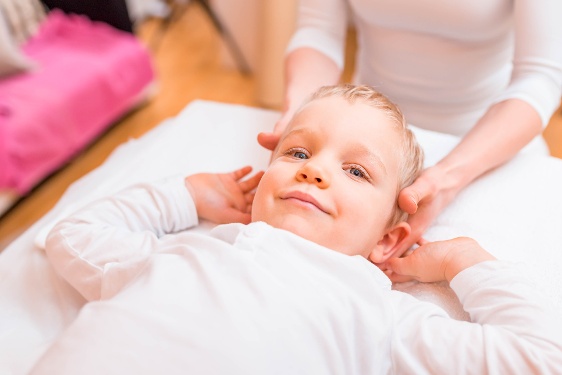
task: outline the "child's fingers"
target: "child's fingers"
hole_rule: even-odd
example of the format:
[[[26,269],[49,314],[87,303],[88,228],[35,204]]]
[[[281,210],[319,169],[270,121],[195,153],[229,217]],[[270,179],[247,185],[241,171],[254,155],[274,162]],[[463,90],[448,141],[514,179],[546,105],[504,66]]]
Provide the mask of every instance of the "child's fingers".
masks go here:
[[[245,195],[246,203],[246,207],[245,212],[247,213],[251,213],[252,209],[253,201],[255,196],[255,192],[252,192]]]
[[[258,172],[248,179],[240,182],[238,183],[240,188],[243,193],[247,193],[251,191],[256,188],[260,181],[263,176],[264,172],[260,171],[261,172]]]
[[[252,167],[250,166],[245,166],[241,168],[229,173],[233,179],[237,181],[249,174],[252,170]]]
[[[217,222],[221,224],[234,223],[241,223],[246,224],[250,223],[251,219],[250,213],[240,211],[234,208],[228,208],[223,210],[220,216],[217,221]]]
[[[255,196],[255,192],[248,192],[250,193],[246,193],[244,196],[247,204],[252,204],[253,201]]]

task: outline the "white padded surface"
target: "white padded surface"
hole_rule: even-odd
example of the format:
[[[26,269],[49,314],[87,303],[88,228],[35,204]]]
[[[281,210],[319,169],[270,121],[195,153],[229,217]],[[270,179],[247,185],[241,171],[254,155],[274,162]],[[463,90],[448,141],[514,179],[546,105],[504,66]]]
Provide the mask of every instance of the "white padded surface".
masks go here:
[[[267,167],[269,153],[256,143],[257,132],[270,130],[278,117],[278,113],[254,108],[212,102],[198,101],[191,104],[175,118],[167,120],[139,139],[132,140],[118,148],[104,164],[72,185],[53,209],[6,249],[0,256],[0,373],[24,374],[54,339],[76,316],[84,300],[53,272],[41,248],[48,231],[57,220],[96,198],[112,193],[136,182],[154,180],[176,173],[189,174],[203,171],[214,172],[228,171],[250,163],[257,170]],[[559,271],[562,261],[562,160],[544,156],[521,154],[509,163],[475,182],[462,193],[442,214],[426,235],[431,241],[459,236],[472,236],[497,257],[526,263],[529,271],[528,276],[536,279],[537,285],[549,295],[554,306],[562,310],[562,275]],[[462,318],[464,313],[446,285],[408,283],[401,285],[400,289],[439,304],[453,315]],[[413,128],[426,153],[426,165],[434,164],[458,142],[458,138]]]

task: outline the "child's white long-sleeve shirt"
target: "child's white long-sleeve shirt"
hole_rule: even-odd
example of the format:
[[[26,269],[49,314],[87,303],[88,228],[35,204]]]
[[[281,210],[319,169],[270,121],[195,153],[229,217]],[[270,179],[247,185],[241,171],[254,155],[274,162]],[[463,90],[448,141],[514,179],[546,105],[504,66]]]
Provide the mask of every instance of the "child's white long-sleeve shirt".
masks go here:
[[[232,224],[215,227],[209,234],[187,229],[199,223],[194,205],[181,178],[174,178],[158,184],[138,186],[118,195],[95,203],[58,224],[49,236],[47,244],[48,257],[58,272],[89,300],[75,321],[45,354],[32,373],[83,374],[360,374],[412,373],[451,374],[503,374],[554,373],[562,368],[562,332],[560,319],[545,312],[535,291],[512,266],[498,261],[481,263],[460,273],[450,284],[474,323],[450,319],[442,309],[401,292],[391,290],[390,280],[363,257],[343,255],[261,222],[248,225]]]

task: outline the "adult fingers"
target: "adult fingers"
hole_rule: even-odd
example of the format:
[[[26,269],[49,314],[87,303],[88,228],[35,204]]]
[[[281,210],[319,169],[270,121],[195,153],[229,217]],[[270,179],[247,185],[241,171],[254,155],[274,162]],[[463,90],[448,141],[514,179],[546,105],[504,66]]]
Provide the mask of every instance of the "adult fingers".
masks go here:
[[[426,245],[427,244],[431,242],[422,237],[421,236],[417,242],[417,245],[422,246]]]
[[[432,221],[433,217],[426,207],[422,207],[417,213],[413,215],[408,218],[408,224],[410,225],[411,231],[408,236],[408,237],[403,240],[398,251],[399,255],[405,252],[409,249],[416,244],[421,245],[419,242]]]
[[[393,283],[401,283],[411,281],[416,279],[410,276],[397,274],[391,271],[385,271],[386,274]]]
[[[271,151],[272,151],[276,148],[280,138],[280,134],[272,133],[262,132],[258,134],[257,139],[259,144],[263,147]]]
[[[419,239],[420,234],[417,233],[412,230],[408,236],[401,242],[400,246],[396,252],[396,254],[402,257],[407,256]]]
[[[406,257],[410,255],[415,251],[417,247],[422,246],[430,242],[423,238],[417,233],[412,232],[409,236],[402,244],[401,248],[396,253],[401,257]]]
[[[411,215],[415,214],[421,202],[425,199],[430,197],[434,195],[435,189],[434,185],[428,182],[422,178],[418,178],[413,184],[401,190],[398,199],[399,207],[406,212]]]
[[[417,210],[418,206],[419,198],[415,190],[409,189],[409,187],[400,191],[398,198],[398,203],[400,208],[404,211],[410,215],[414,214]]]
[[[392,281],[401,282],[408,281],[416,278],[415,273],[415,268],[413,264],[413,257],[405,257],[403,258],[392,258],[387,261],[385,265],[386,265],[387,273],[388,271]]]

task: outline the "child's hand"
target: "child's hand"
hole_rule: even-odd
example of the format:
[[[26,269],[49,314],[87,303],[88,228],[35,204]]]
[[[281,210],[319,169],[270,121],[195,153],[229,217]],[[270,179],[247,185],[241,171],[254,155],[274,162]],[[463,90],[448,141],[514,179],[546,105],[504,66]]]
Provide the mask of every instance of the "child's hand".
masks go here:
[[[434,242],[420,241],[420,247],[416,249],[406,256],[401,258],[390,258],[382,267],[393,282],[402,282],[410,280],[417,280],[423,282],[451,281],[459,272],[469,267],[481,262],[495,259],[492,255],[479,246],[477,242],[469,238],[460,237],[451,240]]]
[[[254,196],[254,190],[263,176],[263,172],[258,172],[247,180],[241,181],[242,178],[246,176],[252,171],[252,167],[247,166],[232,172],[220,174],[204,173],[196,174],[189,176],[185,179],[185,184],[194,200],[199,218],[206,219],[218,223],[231,223],[235,222],[248,223],[251,221],[250,213]]]

